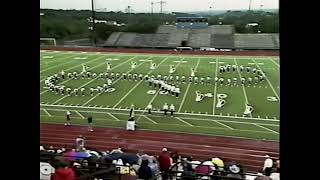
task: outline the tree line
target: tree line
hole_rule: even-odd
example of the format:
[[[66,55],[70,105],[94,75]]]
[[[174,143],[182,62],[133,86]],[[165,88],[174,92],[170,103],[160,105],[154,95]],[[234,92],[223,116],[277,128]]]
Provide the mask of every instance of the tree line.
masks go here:
[[[63,10],[41,9],[40,12],[45,14],[40,17],[40,37],[50,37],[58,39],[67,40],[85,38],[91,38],[92,34],[89,29],[90,23],[88,20],[92,15],[91,11],[87,10]],[[174,25],[176,17],[175,14],[160,14],[156,13],[152,14],[148,13],[135,13],[111,12],[96,12],[96,19],[111,21],[115,21],[120,24],[126,24],[123,26],[117,26],[100,23],[96,24],[95,35],[99,40],[106,40],[112,32],[117,32],[155,33],[160,25],[168,23]],[[256,33],[259,31],[263,33],[279,33],[279,16],[277,12],[247,11],[229,11],[219,15],[209,16],[209,25],[226,24],[234,24],[236,33]],[[245,26],[249,23],[258,23],[259,26],[249,28]]]

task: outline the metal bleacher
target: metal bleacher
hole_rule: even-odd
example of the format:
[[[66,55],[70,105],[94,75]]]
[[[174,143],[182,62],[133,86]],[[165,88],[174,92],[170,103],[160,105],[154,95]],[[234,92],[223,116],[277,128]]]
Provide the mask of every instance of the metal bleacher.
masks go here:
[[[191,29],[185,28],[186,29],[177,28],[173,25],[160,25],[156,33],[152,34],[133,33],[119,32],[113,32],[107,40],[104,45],[107,46],[130,47],[140,47],[147,48],[145,47],[158,48],[174,48],[180,46],[184,40],[186,45],[194,48],[207,47],[219,48],[234,49],[279,49],[279,34],[239,34],[235,33],[234,26],[232,25],[213,25],[206,28]]]

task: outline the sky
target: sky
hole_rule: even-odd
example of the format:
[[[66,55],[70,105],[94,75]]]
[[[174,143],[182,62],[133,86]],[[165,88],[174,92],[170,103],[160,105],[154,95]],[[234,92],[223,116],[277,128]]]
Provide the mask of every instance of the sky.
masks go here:
[[[188,11],[205,11],[211,9],[208,7],[213,6],[213,10],[224,10],[245,9],[249,8],[249,0],[163,0],[167,2],[163,6],[163,12]],[[106,8],[108,12],[109,11],[124,11],[129,4],[135,12],[151,12],[151,2],[157,2],[161,0],[94,0],[96,9],[102,9]],[[91,0],[40,0],[40,8],[61,9],[91,9]],[[279,0],[252,0],[252,9],[260,9],[260,5],[263,4],[264,9],[279,9]],[[155,3],[154,8],[154,12],[160,12],[160,5]]]

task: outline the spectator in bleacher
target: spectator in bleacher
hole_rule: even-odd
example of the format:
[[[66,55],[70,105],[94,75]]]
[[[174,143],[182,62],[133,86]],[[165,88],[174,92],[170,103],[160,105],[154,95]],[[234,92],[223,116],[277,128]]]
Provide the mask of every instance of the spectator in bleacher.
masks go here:
[[[238,178],[243,178],[241,174],[240,176],[241,171],[240,167],[236,165],[233,165],[229,166],[229,171],[228,169],[229,175],[228,173],[227,177]]]
[[[200,175],[201,179],[209,179],[209,176],[205,176],[208,175],[212,175],[214,170],[215,170],[214,165],[211,160],[211,159],[204,161],[199,165],[196,167],[195,172],[196,173]]]
[[[168,151],[167,148],[164,147],[162,150],[162,153],[159,155],[158,160],[159,164],[162,177],[162,180],[167,180],[168,178],[169,169],[172,165],[172,161],[167,151]]]
[[[116,149],[114,149],[109,153],[112,154],[119,153],[123,153],[122,148],[120,147]]]
[[[79,135],[76,139],[76,151],[83,151],[84,149],[85,139],[86,138],[81,135]]]
[[[183,171],[191,171],[192,173],[193,170],[191,162],[192,161],[192,157],[188,156],[190,157],[186,157],[188,158],[183,159],[182,163],[183,169]]]
[[[145,159],[144,161],[143,159],[140,167],[138,171],[138,175],[139,179],[141,179],[148,180],[152,178],[152,171],[150,167],[148,166],[149,162],[148,159]]]
[[[280,173],[280,156],[278,160],[277,158],[276,165],[276,172],[279,173]]]
[[[224,169],[224,164],[223,160],[219,159],[221,158],[216,157],[214,158],[212,158],[212,163],[219,169],[217,170],[223,171]]]
[[[60,166],[56,169],[54,174],[52,174],[51,179],[52,180],[76,180],[76,178],[75,173],[73,169],[68,167],[68,163],[64,162],[60,162]]]
[[[269,155],[265,155],[266,159],[264,162],[263,171],[263,172],[267,173],[268,172],[269,173],[270,171],[270,174],[273,166],[273,162]]]
[[[268,173],[267,171],[265,175],[262,174],[258,174],[260,175],[256,177],[255,180],[273,180],[269,177],[271,174],[272,173],[268,171]]]
[[[171,153],[170,156],[172,159],[173,163],[177,163],[177,162],[180,157],[178,153],[178,151],[175,151]]]
[[[276,173],[271,173],[270,178],[273,180],[280,180],[280,173],[274,172]]]

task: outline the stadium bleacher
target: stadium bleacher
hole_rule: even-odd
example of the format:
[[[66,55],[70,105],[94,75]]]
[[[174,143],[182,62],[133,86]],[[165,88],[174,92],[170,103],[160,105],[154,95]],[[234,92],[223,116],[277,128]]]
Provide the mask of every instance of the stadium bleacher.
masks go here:
[[[185,41],[187,46],[194,48],[207,47],[219,48],[236,49],[280,49],[279,40],[279,34],[236,34],[233,25],[212,25],[207,28],[199,29],[178,29],[172,25],[160,25],[156,33],[152,34],[127,33],[121,32],[116,32],[112,33],[106,42],[105,42],[104,46],[109,47],[115,46],[122,47],[150,47],[173,48],[181,46],[183,41]]]
[[[252,49],[276,49],[276,45],[277,46],[274,42],[273,37],[274,39],[273,34],[234,34],[234,35],[235,48]]]

